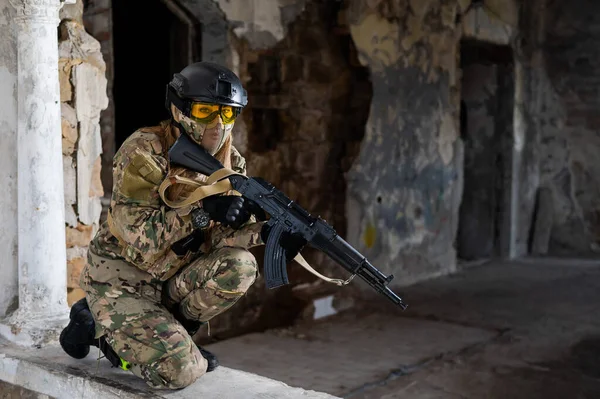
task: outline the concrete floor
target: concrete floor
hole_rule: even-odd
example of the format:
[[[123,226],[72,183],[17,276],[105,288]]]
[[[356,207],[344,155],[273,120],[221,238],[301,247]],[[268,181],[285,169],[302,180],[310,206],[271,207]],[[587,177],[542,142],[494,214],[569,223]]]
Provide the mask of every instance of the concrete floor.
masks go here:
[[[427,399],[440,398],[497,399],[501,398],[558,399],[600,398],[600,262],[590,261],[540,259],[515,262],[496,262],[466,269],[460,273],[416,285],[403,290],[403,296],[410,306],[406,312],[397,311],[382,300],[376,302],[377,309],[368,304],[351,312],[281,330],[249,335],[207,346],[218,355],[223,365],[277,379],[291,385],[326,392],[341,397],[356,399],[393,398]]]

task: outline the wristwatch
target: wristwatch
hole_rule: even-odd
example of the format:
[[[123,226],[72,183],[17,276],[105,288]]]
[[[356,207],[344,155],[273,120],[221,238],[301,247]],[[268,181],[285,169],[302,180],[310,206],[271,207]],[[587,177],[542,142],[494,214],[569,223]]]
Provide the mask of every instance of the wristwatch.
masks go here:
[[[211,220],[209,214],[203,208],[200,208],[193,210],[191,214],[192,216],[192,223],[195,229],[203,229],[209,226],[210,220]]]

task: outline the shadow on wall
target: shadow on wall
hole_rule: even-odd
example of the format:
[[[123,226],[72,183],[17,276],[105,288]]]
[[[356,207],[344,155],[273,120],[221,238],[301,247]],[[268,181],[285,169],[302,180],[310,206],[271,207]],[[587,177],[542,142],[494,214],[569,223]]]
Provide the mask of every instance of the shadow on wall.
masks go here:
[[[140,127],[153,126],[169,117],[165,104],[165,88],[174,73],[179,72],[190,63],[200,61],[201,55],[200,24],[182,8],[170,1],[151,0],[144,2],[144,7],[133,7],[125,2],[113,1],[114,82],[113,95],[115,107],[115,139],[117,150],[125,139]]]
[[[461,108],[461,137],[464,143],[464,182],[463,195],[459,212],[459,226],[457,237],[458,258],[462,260],[475,260],[496,257],[507,257],[509,252],[511,187],[511,156],[513,137],[514,80],[512,52],[510,46],[501,46],[466,40],[461,43],[461,67],[463,72]]]

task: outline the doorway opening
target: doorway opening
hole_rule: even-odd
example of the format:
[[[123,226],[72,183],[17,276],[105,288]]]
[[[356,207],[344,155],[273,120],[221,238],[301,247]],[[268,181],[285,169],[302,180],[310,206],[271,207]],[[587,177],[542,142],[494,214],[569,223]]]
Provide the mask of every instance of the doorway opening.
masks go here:
[[[113,96],[115,108],[115,149],[119,148],[126,138],[136,130],[142,127],[155,125],[169,117],[165,105],[165,90],[174,73],[178,72],[190,63],[201,61],[201,25],[186,9],[173,0],[147,0],[142,7],[133,7],[126,1],[112,1],[114,61],[114,75]]]
[[[510,226],[511,154],[513,143],[514,67],[512,49],[508,46],[503,46],[465,39],[461,44],[461,57],[462,81],[460,130],[464,146],[464,183],[463,194],[459,212],[459,225],[456,246],[459,261],[474,261],[499,257],[507,257],[509,252]]]

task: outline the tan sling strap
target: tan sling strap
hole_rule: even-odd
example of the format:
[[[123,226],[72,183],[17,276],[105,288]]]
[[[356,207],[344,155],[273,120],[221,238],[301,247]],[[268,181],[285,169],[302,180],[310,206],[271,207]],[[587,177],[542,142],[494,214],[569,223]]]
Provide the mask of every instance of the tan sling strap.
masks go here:
[[[191,179],[175,175],[175,176],[165,178],[159,187],[159,194],[162,200],[170,207],[175,209],[188,206],[210,196],[224,193],[233,189],[229,180],[226,178],[232,175],[240,174],[230,169],[224,168],[213,173],[204,184]],[[191,193],[189,197],[181,201],[176,202],[168,199],[165,194],[167,189],[174,184],[186,184],[197,188]]]
[[[216,171],[208,177],[207,182],[201,183],[191,179],[178,176],[174,176],[165,178],[159,187],[159,194],[162,200],[171,208],[179,208],[188,206],[210,196],[224,193],[228,191],[234,190],[228,177],[234,175],[242,175],[230,169],[224,168]],[[167,198],[165,194],[167,189],[174,184],[186,184],[197,188],[189,195],[189,197],[181,201],[172,201]],[[323,275],[310,266],[300,253],[294,259],[300,265],[314,275],[327,282],[341,286],[349,284],[355,276],[353,275],[346,280],[331,278]]]

